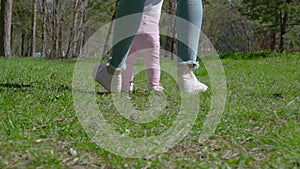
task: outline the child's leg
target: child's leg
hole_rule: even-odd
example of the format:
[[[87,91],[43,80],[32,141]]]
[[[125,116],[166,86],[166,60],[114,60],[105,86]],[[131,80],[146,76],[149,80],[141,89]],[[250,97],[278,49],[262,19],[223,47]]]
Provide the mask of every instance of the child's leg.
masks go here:
[[[129,54],[126,60],[126,65],[127,65],[125,70],[122,71],[122,91],[132,91],[133,89],[133,87],[134,83],[133,85],[134,71],[134,66],[136,62],[137,56],[137,54]]]
[[[148,75],[148,88],[153,88],[151,89],[160,88],[158,87],[162,88],[161,84],[160,83],[160,77],[161,73],[160,66],[160,52],[159,35],[151,34],[143,34],[144,44],[144,51],[142,52],[143,60],[144,63],[147,69]]]
[[[128,56],[126,60],[126,69],[122,71],[122,91],[131,91],[133,90],[133,86],[134,70],[134,66],[136,62],[138,53],[135,53],[137,50],[139,43],[138,35],[137,35],[134,40],[130,49]]]
[[[161,90],[163,89],[160,83],[160,73],[161,75],[160,66],[160,51],[159,30],[159,22],[157,19],[150,16],[143,16],[142,20],[142,24],[141,28],[139,28],[143,30],[143,34],[141,36],[143,39],[143,44],[142,49],[144,49],[143,54],[143,60],[148,72],[148,88],[156,89]]]
[[[162,86],[160,83],[160,78],[161,72],[160,67],[160,63],[159,48],[154,48],[152,49],[148,49],[147,52],[143,53],[143,60],[145,65],[147,69],[148,75],[148,88],[162,90]],[[161,89],[158,89],[159,88]]]

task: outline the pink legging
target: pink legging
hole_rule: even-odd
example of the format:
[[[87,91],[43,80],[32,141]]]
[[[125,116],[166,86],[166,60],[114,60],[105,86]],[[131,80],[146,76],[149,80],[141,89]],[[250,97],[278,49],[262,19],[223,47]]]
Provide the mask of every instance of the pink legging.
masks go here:
[[[160,87],[160,51],[159,32],[159,28],[157,19],[151,17],[146,15],[145,14],[142,18],[141,24],[138,33],[135,37],[131,46],[128,56],[126,60],[126,70],[122,71],[122,90],[124,91],[133,90],[133,83],[132,83],[134,76],[134,66],[139,55],[142,55],[143,61],[147,69],[148,73],[148,88],[153,88]]]

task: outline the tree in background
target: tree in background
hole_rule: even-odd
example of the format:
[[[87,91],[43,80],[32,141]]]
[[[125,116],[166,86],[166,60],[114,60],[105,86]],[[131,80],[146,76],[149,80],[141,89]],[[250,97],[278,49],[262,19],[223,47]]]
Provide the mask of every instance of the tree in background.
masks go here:
[[[244,15],[250,20],[252,20],[257,28],[256,34],[260,36],[262,40],[262,44],[269,44],[269,47],[272,51],[277,49],[282,52],[285,48],[286,42],[293,40],[288,38],[287,34],[289,30],[294,29],[298,29],[299,32],[300,15],[299,17],[300,9],[299,2],[296,0],[243,0],[240,6],[240,12]]]
[[[14,0],[12,11],[13,15],[11,28],[4,28],[5,24],[11,17],[5,17],[10,13],[5,12],[10,0],[1,0],[1,33],[1,55],[29,56],[36,55],[33,53],[41,53],[41,57],[50,59],[69,58],[75,58],[81,55],[84,43],[91,36],[100,28],[110,22],[116,7],[116,0],[66,0],[62,1],[58,0]],[[204,14],[202,30],[212,42],[218,52],[228,52],[251,51],[270,49],[277,49],[300,50],[300,12],[298,0],[211,0],[204,0]],[[161,36],[161,42],[162,48],[176,54],[176,40],[172,38]],[[176,0],[164,1],[163,8],[163,12],[174,15],[176,14]],[[173,25],[175,21],[161,21]],[[174,32],[175,26],[169,32]],[[11,31],[13,36],[9,37]],[[11,43],[7,43],[10,39]]]
[[[255,27],[244,18],[246,17],[241,16],[236,5],[236,2],[232,1],[216,0],[205,0],[204,3],[204,11],[203,24],[202,30],[207,36],[211,41],[214,45],[218,52],[222,53],[227,52],[236,52],[241,51],[246,52],[253,51],[257,50],[256,38],[253,34]]]
[[[79,0],[75,0],[73,3],[73,10],[72,21],[72,25],[73,25],[70,31],[70,38],[68,46],[66,55],[70,58],[75,56],[76,54],[77,44],[77,40],[76,38],[78,30],[78,23],[79,7]]]
[[[46,57],[46,49],[47,45],[46,47],[47,39],[47,24],[46,26],[47,18],[47,4],[46,0],[41,0],[40,7],[41,24],[41,57],[44,58]]]
[[[37,12],[37,2],[38,1],[34,0],[32,2],[33,7],[32,5],[32,37],[31,50],[31,54],[32,52],[31,56],[35,56],[36,54],[36,28]]]
[[[167,23],[171,25],[166,28],[169,30],[166,30],[172,34],[172,37],[163,36],[163,35],[160,36],[161,46],[164,50],[171,52],[171,60],[175,59],[174,58],[174,55],[177,55],[176,49],[177,45],[177,40],[174,38],[176,33],[175,22],[175,18],[173,18],[170,20],[166,20],[161,22],[163,23]],[[169,1],[164,1],[162,8],[162,12],[167,14],[175,16],[176,14],[177,5],[176,0],[167,0]],[[165,19],[170,19],[170,18],[166,17]]]
[[[32,1],[31,1],[14,0],[13,4],[13,8],[12,33],[12,41],[11,45],[12,51],[12,55],[17,56],[28,56],[32,54],[31,50],[32,36]]]
[[[11,34],[12,16],[12,7],[13,1],[11,0],[1,0],[1,6],[0,25],[0,56],[9,57],[11,56]]]
[[[29,56],[36,55],[32,53],[40,53],[41,57],[49,59],[70,58],[77,58],[82,52],[82,48],[86,40],[103,25],[111,20],[111,16],[115,7],[115,0],[78,0],[74,1],[44,0],[27,1],[19,0],[14,0],[12,30],[12,54],[18,56]]]

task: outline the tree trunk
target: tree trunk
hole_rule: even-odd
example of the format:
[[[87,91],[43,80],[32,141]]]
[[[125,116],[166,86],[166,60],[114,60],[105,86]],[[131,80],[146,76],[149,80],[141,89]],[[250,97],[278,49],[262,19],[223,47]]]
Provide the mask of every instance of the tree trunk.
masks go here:
[[[33,0],[32,13],[32,37],[31,50],[32,54],[31,52],[31,56],[35,56],[36,50],[36,16],[37,4],[36,0]]]
[[[75,0],[73,10],[73,16],[72,25],[73,25],[70,32],[70,38],[66,54],[66,56],[70,58],[74,57],[74,54],[76,47],[75,35],[77,34],[78,30],[77,26],[78,20],[77,22],[78,18],[78,8],[79,0]]]
[[[275,50],[276,46],[276,33],[272,32],[271,31],[270,38],[271,38],[270,45],[271,50]]]
[[[175,35],[175,20],[173,20],[172,23],[173,26],[171,26],[172,37],[167,37],[167,47],[168,45],[171,52],[171,60],[174,60],[175,49],[174,48],[176,44]],[[169,3],[169,8],[171,15],[175,16],[176,14],[176,4],[174,0],[170,0]]]
[[[63,57],[62,42],[62,28],[63,20],[61,16],[60,21],[60,23],[58,25],[58,58],[63,58],[64,56]],[[61,0],[60,2],[62,2]]]
[[[21,56],[24,57],[25,55],[25,35],[26,34],[22,33],[21,38]]]
[[[59,58],[59,50],[58,52],[59,44],[59,25],[58,27],[59,21],[58,9],[59,7],[59,0],[55,0],[53,3],[52,21],[52,26],[51,24],[52,30],[52,39],[51,56],[50,58],[52,59],[56,59]]]
[[[88,0],[84,0],[82,5],[82,9],[81,14],[80,24],[79,29],[80,27],[79,36],[78,52],[78,55],[76,56],[81,56],[83,51],[82,52],[84,44],[85,25],[87,13],[87,10]]]
[[[107,56],[109,45],[108,45],[110,37],[112,33],[113,24],[116,16],[116,12],[119,4],[119,0],[117,0],[115,6],[115,10],[112,17],[111,22],[109,26],[109,28],[106,38],[105,43],[103,48],[102,57],[102,62]]]
[[[279,51],[282,52],[284,51],[284,36],[286,33],[287,26],[288,16],[288,10],[284,8],[282,12],[281,11],[282,15],[280,17],[280,38]],[[287,4],[291,3],[291,0],[287,0],[286,2]]]
[[[56,20],[57,14],[55,13],[57,13],[56,9],[57,11],[56,7],[57,8],[55,4],[56,4],[56,0],[55,2],[53,2],[52,6],[51,21],[51,44],[50,59],[54,59],[54,58],[56,55],[56,38],[57,40],[56,33]]]
[[[11,33],[12,15],[12,8],[13,0],[1,0],[1,6],[0,31],[0,56],[9,57],[11,56]]]
[[[46,17],[47,11],[46,2],[47,4],[46,0],[42,0],[42,9],[41,13],[42,17],[42,22],[41,29],[42,27],[41,33],[42,31],[41,40],[42,38],[42,43],[41,48],[42,46],[41,53],[41,57],[44,58],[46,57],[46,36],[47,32],[46,25]]]
[[[57,7],[58,9],[56,20],[57,24],[57,56],[56,58],[58,59],[63,58],[62,40],[62,35],[63,23],[64,19],[63,18],[63,14],[65,14],[65,10],[64,12],[65,6],[65,2],[67,1],[58,1]]]

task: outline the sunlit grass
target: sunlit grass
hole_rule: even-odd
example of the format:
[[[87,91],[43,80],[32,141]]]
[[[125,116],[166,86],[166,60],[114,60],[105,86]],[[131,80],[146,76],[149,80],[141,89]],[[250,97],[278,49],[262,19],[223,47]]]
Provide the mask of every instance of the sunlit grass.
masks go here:
[[[88,168],[142,168],[146,167],[155,168],[233,168],[241,167],[248,168],[300,168],[300,116],[299,112],[300,92],[300,56],[296,54],[286,54],[284,56],[248,60],[226,59],[222,60],[225,71],[228,90],[226,107],[221,121],[214,135],[202,144],[198,143],[198,139],[201,132],[202,120],[210,105],[210,98],[209,93],[201,94],[201,112],[192,130],[186,138],[176,146],[165,153],[146,159],[138,159],[124,158],[110,153],[97,146],[84,132],[76,116],[72,98],[72,78],[75,62],[67,61],[54,61],[29,58],[23,59],[0,59],[0,168],[34,168],[38,167],[47,168],[73,168],[77,167]],[[166,89],[165,93],[169,102],[168,107],[159,118],[152,122],[144,124],[137,124],[121,116],[110,104],[112,99],[110,94],[97,94],[97,100],[99,107],[103,110],[105,118],[112,124],[119,133],[127,134],[133,137],[146,137],[159,134],[170,126],[180,103],[180,96],[178,95],[175,81],[168,73],[162,72],[162,82]],[[148,106],[148,97],[150,93],[147,89],[147,71],[143,71],[135,77],[135,90],[132,94],[132,103],[138,108],[142,109]],[[209,84],[209,78],[202,64],[202,69],[196,70],[195,74],[204,82]],[[162,66],[174,66],[175,62],[167,62],[163,61]]]

